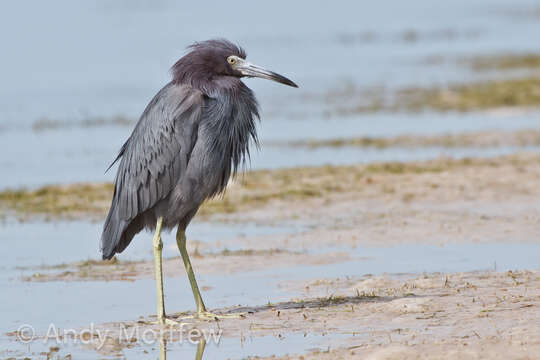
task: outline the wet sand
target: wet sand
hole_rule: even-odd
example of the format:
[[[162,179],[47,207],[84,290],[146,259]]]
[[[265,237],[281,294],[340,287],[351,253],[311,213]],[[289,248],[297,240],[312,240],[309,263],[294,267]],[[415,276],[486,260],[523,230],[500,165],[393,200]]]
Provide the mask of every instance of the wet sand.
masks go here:
[[[326,352],[317,351],[300,356],[287,356],[278,358],[327,359],[356,358],[361,359],[496,359],[535,359],[540,353],[540,273],[536,271],[508,272],[504,273],[484,272],[449,274],[428,274],[408,280],[399,280],[386,276],[324,283],[315,287],[320,293],[321,287],[330,286],[335,294],[350,295],[353,289],[361,296],[372,297],[355,303],[354,297],[344,298],[343,303],[321,308],[286,311],[281,315],[297,319],[296,323],[302,323],[300,316],[315,320],[318,325],[318,331],[341,331],[352,333],[345,343],[331,348]],[[311,292],[315,286],[308,285]]]
[[[199,273],[229,273],[289,266],[294,264],[309,265],[327,264],[353,260],[362,261],[362,255],[354,252],[355,247],[422,244],[431,245],[500,243],[537,243],[540,238],[540,208],[534,199],[540,198],[540,188],[536,185],[540,174],[540,156],[533,154],[520,154],[492,159],[441,160],[402,164],[376,164],[355,167],[313,168],[258,172],[252,179],[248,173],[245,183],[233,184],[226,198],[235,209],[242,209],[242,218],[238,217],[236,211],[216,212],[209,216],[209,220],[230,223],[253,223],[270,226],[282,223],[292,224],[303,230],[293,233],[238,237],[227,241],[223,246],[235,246],[243,251],[216,250],[216,244],[188,240],[188,250],[192,254],[194,265]],[[120,261],[107,262],[90,261],[29,269],[36,272],[23,278],[27,281],[60,281],[133,280],[153,277],[153,265],[151,260],[122,262],[120,254]],[[178,257],[164,260],[164,270],[166,277],[185,276]],[[315,194],[309,189],[319,189]],[[284,193],[275,193],[277,188]]]
[[[388,276],[364,276],[360,278],[336,279],[316,279],[306,283],[286,284],[302,288],[303,297],[280,303],[219,309],[215,312],[219,314],[245,314],[237,319],[222,319],[218,321],[203,321],[186,318],[187,313],[175,314],[171,318],[183,322],[182,326],[169,328],[163,337],[170,341],[188,336],[195,329],[204,333],[222,329],[222,337],[242,339],[265,336],[272,336],[284,341],[300,333],[308,343],[313,336],[327,336],[332,339],[326,351],[316,350],[301,355],[273,356],[268,358],[291,359],[341,359],[345,358],[372,359],[451,359],[455,358],[494,359],[533,359],[540,351],[540,271],[509,271],[505,272],[483,272]],[[109,332],[110,340],[99,350],[103,353],[113,354],[128,346],[133,346],[142,339],[122,340],[122,328],[138,328],[159,330],[158,326],[148,324],[155,316],[133,322],[102,324],[96,330]]]
[[[359,248],[397,246],[471,244],[538,244],[540,237],[540,188],[536,185],[540,174],[540,157],[524,153],[492,159],[440,160],[428,162],[294,170],[299,178],[291,176],[290,170],[278,170],[279,177],[285,184],[294,183],[300,189],[321,188],[321,193],[295,192],[285,185],[279,188],[293,195],[278,196],[268,187],[258,187],[261,183],[274,184],[277,172],[260,172],[253,181],[259,185],[232,184],[229,201],[245,200],[259,191],[269,197],[266,201],[248,202],[239,205],[244,211],[240,220],[235,212],[215,212],[207,216],[214,222],[237,223],[253,223],[269,226],[281,223],[295,224],[302,231],[265,235],[236,236],[225,244],[242,250],[218,250],[223,244],[187,240],[196,273],[202,275],[229,274],[233,277],[248,272],[283,269],[293,271],[311,266],[347,263],[353,266],[366,260]],[[286,356],[280,351],[275,358],[316,359],[368,358],[373,359],[433,358],[532,359],[540,352],[540,274],[537,269],[516,271],[481,271],[458,273],[392,274],[352,276],[345,272],[338,279],[315,271],[306,276],[307,280],[281,280],[277,287],[284,293],[298,295],[285,302],[252,304],[212,309],[219,314],[244,314],[242,318],[201,321],[189,318],[190,312],[169,314],[185,325],[170,330],[169,335],[197,330],[221,329],[224,341],[272,337],[285,342],[291,337],[305,337],[305,347]],[[87,261],[24,269],[28,275],[18,280],[43,282],[58,281],[134,281],[153,278],[153,264],[150,260],[124,261],[120,259],[111,262]],[[148,322],[156,319],[150,313],[127,321],[101,324],[96,327],[113,335],[99,353],[113,355],[140,345],[140,339],[121,340],[119,328],[160,329]],[[165,277],[185,276],[179,257],[164,260]],[[325,339],[326,350],[309,345],[314,337]],[[335,175],[341,179],[341,183],[334,183]],[[212,290],[203,286],[203,293]]]
[[[410,248],[411,262],[433,254],[421,246],[458,247],[456,251],[473,258],[483,251],[481,246],[468,255],[466,245],[509,246],[519,256],[518,244],[537,246],[540,238],[540,214],[539,199],[540,157],[536,154],[521,153],[497,158],[452,160],[448,159],[409,163],[385,163],[353,166],[286,169],[248,173],[242,180],[232,184],[223,205],[217,200],[204,215],[205,221],[243,227],[252,224],[269,227],[285,224],[297,230],[233,236],[225,241],[188,239],[188,247],[196,273],[203,277],[241,278],[246,274],[266,280],[268,274],[285,273],[276,279],[277,292],[287,294],[276,303],[244,302],[237,306],[212,309],[215,313],[244,313],[243,318],[202,321],[189,318],[190,312],[175,313],[174,303],[169,305],[170,316],[185,325],[169,330],[169,344],[174,344],[177,335],[194,330],[221,329],[224,343],[271,338],[284,344],[293,339],[290,351],[275,351],[277,358],[331,359],[352,358],[392,359],[413,358],[521,358],[532,358],[540,352],[540,274],[533,254],[522,253],[530,260],[518,264],[535,264],[530,270],[498,271],[393,274],[394,246]],[[148,242],[148,256],[140,260],[125,260],[122,255],[112,261],[89,260],[42,266],[20,267],[20,276],[11,281],[73,284],[90,282],[147,281],[153,278],[151,247]],[[155,330],[160,328],[149,323],[156,316],[138,313],[120,322],[97,324],[111,336],[98,353],[108,356],[119,356],[129,349],[147,349],[139,338],[122,339],[120,335],[123,327]],[[168,256],[164,262],[165,278],[186,277],[179,256]],[[100,201],[85,208],[77,207],[77,216],[91,219],[99,213]],[[369,247],[381,249],[382,264],[371,268]],[[217,288],[228,286],[215,281],[200,288],[211,299]],[[457,264],[452,269],[483,269],[473,265]],[[99,190],[104,195],[102,187],[85,185],[85,191]],[[172,255],[176,244],[168,243],[166,250]],[[497,263],[490,264],[491,269],[497,269]],[[503,259],[513,259],[509,252]]]
[[[535,152],[524,153],[490,158],[467,158],[457,159],[441,157],[435,160],[411,162],[387,162],[364,165],[302,167],[254,171],[243,174],[229,184],[225,195],[206,202],[199,211],[197,218],[216,219],[210,216],[225,216],[225,220],[238,221],[238,211],[252,218],[254,214],[270,212],[270,219],[277,215],[280,220],[284,219],[275,210],[290,218],[290,211],[282,212],[282,208],[293,209],[298,205],[300,210],[310,211],[312,203],[342,203],[348,199],[362,201],[376,199],[379,204],[391,201],[414,203],[427,195],[444,200],[466,200],[476,198],[476,190],[481,190],[495,200],[496,194],[502,190],[511,192],[509,196],[521,195],[538,195],[533,178],[539,170],[540,156]],[[55,185],[42,187],[35,190],[6,190],[0,193],[0,217],[14,216],[23,221],[33,220],[84,219],[101,221],[105,217],[114,187],[109,183],[80,183],[69,185]],[[512,176],[524,177],[524,181],[514,187]],[[361,206],[354,205],[356,209],[364,210]],[[477,186],[479,180],[482,187]]]

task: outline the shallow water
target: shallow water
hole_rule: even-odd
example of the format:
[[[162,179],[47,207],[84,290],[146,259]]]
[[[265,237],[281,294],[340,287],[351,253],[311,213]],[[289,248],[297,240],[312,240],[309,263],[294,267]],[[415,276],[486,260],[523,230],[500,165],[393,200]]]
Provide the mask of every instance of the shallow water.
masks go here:
[[[81,222],[20,224],[9,221],[1,227],[0,253],[8,254],[2,265],[0,286],[9,296],[4,297],[0,309],[0,333],[14,331],[24,324],[31,324],[41,336],[45,334],[52,322],[58,328],[70,329],[108,322],[134,319],[139,315],[153,314],[155,305],[154,279],[144,279],[133,282],[122,281],[56,282],[32,283],[20,281],[22,276],[33,274],[36,266],[83,260],[96,257],[97,238],[101,225]],[[284,301],[301,296],[297,291],[281,287],[282,283],[328,278],[358,277],[367,274],[389,274],[472,271],[477,270],[537,269],[540,264],[540,243],[492,243],[433,245],[403,245],[383,247],[319,248],[314,252],[348,251],[353,260],[334,264],[310,266],[283,266],[269,269],[224,275],[202,274],[198,276],[200,285],[210,287],[205,292],[208,307],[216,308],[238,305],[259,305]],[[343,334],[333,333],[325,336],[318,334],[304,338],[302,334],[288,334],[282,339],[271,336],[251,338],[242,344],[239,339],[224,339],[219,347],[209,344],[206,358],[242,358],[249,355],[265,355],[303,352],[309,348],[322,348],[339,340]],[[215,224],[196,222],[191,226],[188,234],[190,238],[213,243],[218,239],[232,249],[236,247],[234,239],[238,237],[292,233],[303,230],[293,225],[281,227],[263,226],[252,224]],[[172,312],[194,308],[187,278],[165,278],[166,303]],[[137,237],[121,259],[151,259],[150,234]],[[156,345],[140,345],[124,353],[129,358],[144,358],[144,350],[158,355]],[[195,347],[187,344],[169,346],[169,354],[195,356]],[[26,347],[11,338],[0,336],[0,347],[16,351],[26,351]],[[76,346],[62,346],[62,351],[85,358],[93,358],[93,353]],[[177,256],[171,233],[164,236],[165,256]],[[37,352],[49,348],[40,341],[30,343],[30,351]]]
[[[415,161],[447,156],[458,158],[495,156],[513,153],[517,151],[539,151],[538,147],[449,148],[431,147],[409,148],[386,148],[382,149],[353,147],[311,149],[299,147],[279,146],[275,143],[291,140],[296,140],[364,136],[385,136],[408,133],[425,134],[496,128],[508,129],[533,128],[540,124],[540,113],[513,118],[477,120],[472,116],[439,116],[437,120],[427,116],[401,115],[402,123],[391,129],[394,118],[380,115],[340,121],[314,120],[309,129],[303,130],[306,126],[300,122],[275,122],[261,124],[262,145],[259,150],[254,149],[246,169],[272,169],[284,167],[351,164],[390,161]],[[0,189],[5,188],[35,187],[46,184],[113,181],[115,174],[116,166],[105,174],[105,170],[112,161],[122,143],[131,130],[126,127],[62,129],[39,133],[19,131],[15,132],[0,133],[0,143],[10,149],[9,153],[0,154],[0,167],[4,170],[0,179]],[[38,152],[28,147],[20,147],[22,135],[29,144],[44,148]]]
[[[67,0],[52,0],[45,3],[27,1],[5,2],[0,5],[0,39],[4,49],[0,71],[0,118],[2,124],[27,125],[41,117],[64,119],[122,114],[133,116],[139,115],[149,99],[169,78],[168,69],[183,53],[185,46],[195,41],[217,36],[229,38],[242,44],[247,50],[251,60],[293,76],[302,87],[301,91],[254,80],[248,83],[259,93],[266,112],[273,112],[305,93],[324,91],[328,86],[345,78],[367,85],[379,84],[394,85],[430,83],[472,76],[473,72],[458,72],[455,67],[441,69],[415,65],[427,55],[453,56],[506,51],[536,51],[539,23],[535,18],[516,17],[513,12],[535,8],[539,4],[532,0],[515,0],[511,5],[505,0],[456,1],[435,4],[428,0],[403,3],[389,0],[365,3],[350,0],[340,4],[322,3],[314,6],[308,1],[275,1],[262,15],[256,3],[240,0],[233,6],[227,3],[213,4],[210,12],[206,3],[193,2],[188,5],[176,1],[163,0],[158,3],[147,1],[99,1],[77,3]],[[366,33],[373,33],[373,41],[354,41]],[[408,42],[407,34],[416,34]]]
[[[206,344],[203,358],[220,360],[233,359],[244,359],[255,356],[265,356],[293,354],[307,345],[309,350],[327,351],[336,340],[350,336],[349,334],[335,334],[331,335],[294,333],[280,336],[248,337],[242,340],[234,338],[221,338],[219,343],[210,342]],[[169,359],[195,359],[197,344],[186,341],[182,343],[171,343],[162,345],[158,342],[154,345],[145,347],[137,346],[122,351],[122,359],[147,359],[151,356],[159,358],[160,345],[165,348]],[[0,355],[7,355],[14,356],[31,353],[37,354],[49,351],[50,346],[55,346],[54,342],[44,343],[40,341],[28,347],[12,342],[8,353]],[[96,352],[79,347],[68,342],[57,354],[63,356],[69,354],[78,359],[94,359]],[[118,359],[118,355],[110,355],[100,354],[99,359]]]
[[[102,174],[130,132],[131,126],[108,125],[91,128],[80,127],[81,121],[93,117],[109,118],[118,115],[137,118],[151,98],[169,78],[168,69],[193,40],[223,35],[246,46],[250,59],[291,76],[301,85],[301,89],[293,89],[256,79],[246,81],[257,93],[263,110],[260,131],[263,149],[253,156],[252,167],[257,168],[434,158],[442,151],[431,149],[409,152],[398,149],[390,151],[324,149],[312,153],[299,149],[277,149],[263,144],[276,141],[373,135],[384,136],[408,133],[433,133],[477,129],[540,127],[539,113],[498,117],[482,113],[466,114],[371,114],[327,118],[323,94],[350,83],[360,87],[384,86],[390,88],[467,80],[482,76],[452,61],[437,65],[426,65],[422,62],[428,55],[449,58],[491,53],[537,51],[537,34],[540,30],[540,21],[516,14],[538,6],[535,1],[524,0],[514,1],[511,6],[504,0],[471,2],[463,0],[435,4],[428,0],[403,3],[388,0],[371,3],[348,1],[337,6],[327,3],[314,6],[309,2],[273,2],[268,14],[279,13],[279,27],[269,14],[262,21],[255,3],[242,0],[229,4],[213,4],[210,12],[204,3],[185,4],[169,0],[156,2],[99,1],[80,3],[62,0],[44,2],[3,2],[0,6],[0,40],[4,47],[0,73],[0,169],[0,188],[34,186],[48,183],[111,180],[115,173]],[[31,125],[44,118],[65,122],[74,126],[34,132]],[[485,155],[476,149],[458,150],[466,156]]]

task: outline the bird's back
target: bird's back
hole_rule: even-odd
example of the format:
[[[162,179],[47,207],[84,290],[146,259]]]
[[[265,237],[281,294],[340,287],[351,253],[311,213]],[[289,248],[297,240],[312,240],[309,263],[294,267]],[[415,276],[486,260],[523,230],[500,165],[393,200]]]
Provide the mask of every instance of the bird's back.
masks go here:
[[[205,199],[223,191],[230,177],[249,154],[249,143],[251,139],[256,141],[255,120],[258,116],[257,105],[252,92],[239,80],[231,79],[231,83],[216,84],[215,88],[203,92],[188,85],[169,83],[156,95],[147,107],[129,138],[123,146],[116,160],[120,160],[116,178],[114,195],[101,238],[101,248],[104,259],[109,259],[126,248],[134,236],[144,228],[154,228],[157,217],[163,217],[164,227],[186,226]]]
[[[115,162],[120,160],[115,181],[115,189],[110,209],[106,219],[101,240],[101,249],[104,258],[110,258],[117,252],[121,252],[129,243],[132,237],[144,227],[139,218],[133,225],[133,221],[152,208],[163,199],[167,197],[176,184],[187,164],[189,153],[194,144],[204,96],[194,89],[169,83],[155,96],[146,108],[127,141],[123,145]],[[131,225],[132,229],[127,229]]]

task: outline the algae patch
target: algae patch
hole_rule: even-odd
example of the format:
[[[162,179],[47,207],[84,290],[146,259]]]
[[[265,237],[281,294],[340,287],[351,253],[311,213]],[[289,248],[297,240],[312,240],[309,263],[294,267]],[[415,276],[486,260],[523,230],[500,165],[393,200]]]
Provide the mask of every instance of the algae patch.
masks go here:
[[[459,148],[474,147],[478,148],[495,147],[521,147],[540,146],[540,130],[532,129],[525,129],[517,131],[481,131],[451,134],[423,135],[403,135],[392,137],[365,137],[299,141],[288,143],[289,146],[296,147],[318,148],[321,147],[342,147],[349,146],[353,147],[382,148],[398,147],[403,148],[437,147],[450,148]]]
[[[133,281],[143,278],[149,278],[154,276],[154,264],[152,260],[119,260],[114,256],[111,260],[99,260],[91,259],[69,263],[63,263],[55,265],[45,265],[33,267],[17,267],[16,269],[23,272],[22,280],[28,282],[73,281]],[[197,248],[191,254],[193,259],[197,259],[199,267],[206,262],[207,266],[214,268],[218,264],[226,263],[230,261],[234,262],[241,258],[247,262],[253,262],[261,265],[264,259],[273,258],[267,263],[275,265],[275,261],[286,261],[292,256],[298,260],[307,254],[278,248],[262,249],[247,249],[231,250],[225,249],[219,252],[206,252],[200,253]],[[179,256],[163,258],[164,273],[168,276],[177,276],[184,273]],[[218,271],[223,271],[224,266],[220,266]],[[248,266],[253,267],[253,263]]]
[[[466,111],[481,110],[505,107],[534,107],[540,105],[540,77],[534,76],[512,79],[495,80],[465,84],[451,85],[447,87],[413,88],[398,91],[395,103],[391,105],[392,109],[401,110],[417,111],[429,109],[441,111]]]
[[[41,282],[54,280],[57,281],[63,281],[75,279],[82,280],[113,280],[108,278],[108,274],[120,274],[114,280],[134,281],[138,275],[137,266],[143,263],[143,261],[121,261],[114,257],[110,260],[98,260],[92,259],[71,263],[65,263],[48,266],[41,266],[37,268],[17,268],[20,270],[37,270],[32,275],[22,277],[22,281],[33,282]]]
[[[429,110],[442,112],[451,111],[465,112],[514,107],[527,108],[535,108],[540,106],[540,76],[536,75],[524,77],[444,85],[436,85],[429,87],[411,87],[395,90],[390,90],[383,87],[376,87],[368,89],[357,89],[354,84],[346,84],[340,89],[334,89],[324,95],[323,100],[328,105],[327,116],[337,115],[342,116],[383,111],[394,112],[417,112]]]
[[[61,185],[57,185],[45,186],[35,190],[7,190],[0,192],[0,209],[14,211],[20,220],[25,220],[28,215],[36,214],[43,215],[45,219],[56,218],[63,218],[70,219],[77,218],[81,216],[94,218],[103,216],[104,210],[109,205],[113,192],[113,185],[109,183],[81,183],[83,184]]]
[[[274,201],[295,202],[315,198],[323,198],[338,194],[359,192],[365,189],[372,175],[398,176],[405,174],[416,174],[442,172],[467,167],[493,167],[507,165],[517,166],[540,162],[539,155],[514,155],[495,158],[481,159],[464,158],[460,160],[445,158],[428,161],[403,163],[397,162],[376,163],[364,165],[304,167],[273,170],[252,171],[242,175],[230,183],[224,196],[212,199],[203,204],[197,216],[201,217],[252,210]],[[6,214],[12,213],[21,221],[34,217],[43,217],[48,220],[59,219],[78,219],[82,218],[101,219],[106,215],[113,192],[113,184],[83,184],[64,186],[48,186],[35,190],[8,190],[0,193],[0,210]]]
[[[128,126],[133,125],[136,121],[136,119],[131,118],[121,115],[110,117],[94,117],[83,119],[79,121],[55,119],[45,117],[37,119],[32,125],[32,131],[39,132],[49,130],[79,128],[91,128],[105,126]]]
[[[509,54],[497,55],[479,56],[469,59],[468,61],[474,70],[501,70],[524,69],[535,69],[540,68],[540,54],[530,53],[526,54]]]

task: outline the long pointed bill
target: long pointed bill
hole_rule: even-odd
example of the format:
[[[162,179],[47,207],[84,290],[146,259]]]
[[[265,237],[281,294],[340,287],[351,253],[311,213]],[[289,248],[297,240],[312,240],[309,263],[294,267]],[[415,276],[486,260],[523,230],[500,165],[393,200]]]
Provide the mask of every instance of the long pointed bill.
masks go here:
[[[290,86],[298,88],[298,85],[289,79],[281,75],[258,66],[250,63],[244,60],[240,62],[240,63],[236,65],[236,69],[241,72],[244,76],[251,77],[257,77],[271,80]]]

